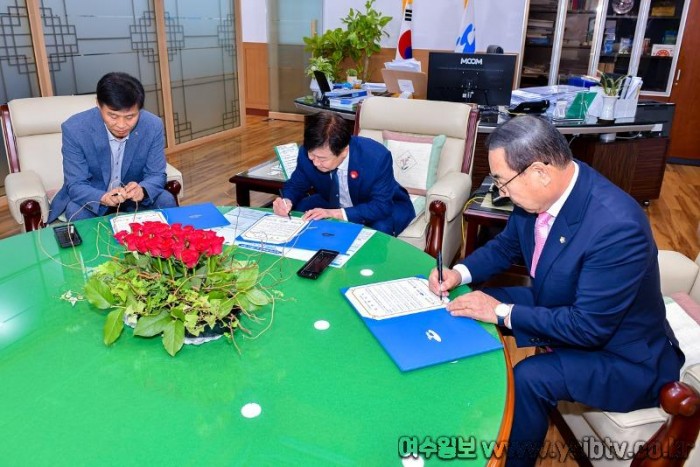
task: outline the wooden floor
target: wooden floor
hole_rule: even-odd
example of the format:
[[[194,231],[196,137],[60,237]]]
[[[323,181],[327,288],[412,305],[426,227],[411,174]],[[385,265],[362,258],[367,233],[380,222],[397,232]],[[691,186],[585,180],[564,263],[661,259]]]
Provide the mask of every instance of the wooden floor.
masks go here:
[[[227,180],[234,174],[274,157],[273,146],[294,141],[301,143],[302,137],[302,124],[298,122],[277,121],[257,116],[248,116],[248,127],[242,134],[227,141],[195,148],[169,157],[169,162],[183,172],[185,194],[183,205],[209,201],[219,205],[234,205],[236,201],[233,187]],[[668,165],[660,198],[652,202],[650,207],[646,208],[658,247],[678,251],[694,259],[700,250],[700,234],[699,230],[700,212],[700,167]],[[0,200],[0,239],[16,234],[22,231],[9,214],[6,201],[3,196]],[[577,466],[571,459],[563,464],[551,459],[538,462],[540,467],[558,466]],[[252,195],[252,205],[259,205],[271,199],[271,195]],[[514,363],[528,355],[528,350],[516,349],[513,345]],[[555,428],[551,428],[546,441],[553,442],[562,442]]]

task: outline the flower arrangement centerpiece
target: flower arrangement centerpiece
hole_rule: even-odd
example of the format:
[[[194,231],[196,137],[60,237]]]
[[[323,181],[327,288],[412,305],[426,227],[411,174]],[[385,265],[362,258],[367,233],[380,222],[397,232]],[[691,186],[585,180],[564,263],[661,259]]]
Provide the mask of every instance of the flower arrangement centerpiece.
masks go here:
[[[124,253],[96,267],[85,285],[85,296],[92,305],[103,310],[111,309],[106,319],[103,336],[105,345],[113,344],[122,334],[125,322],[134,326],[134,335],[145,337],[161,335],[165,349],[172,357],[182,348],[186,335],[194,337],[216,330],[232,338],[236,329],[247,330],[241,325],[240,316],[246,316],[257,319],[254,313],[258,308],[272,302],[275,294],[261,287],[258,263],[234,258],[235,246],[223,246],[224,239],[212,232],[178,224],[170,225],[160,222],[130,223],[130,231],[120,231],[114,236],[125,249]]]

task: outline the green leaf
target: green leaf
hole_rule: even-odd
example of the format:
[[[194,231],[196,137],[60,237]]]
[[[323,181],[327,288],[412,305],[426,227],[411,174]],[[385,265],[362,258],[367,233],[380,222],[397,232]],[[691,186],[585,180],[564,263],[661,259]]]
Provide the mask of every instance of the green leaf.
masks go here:
[[[252,287],[256,284],[258,276],[258,270],[257,265],[249,265],[241,270],[239,275],[236,281],[236,288],[240,290],[244,290],[248,289]]]
[[[92,305],[100,309],[107,309],[113,306],[115,302],[114,297],[108,285],[101,281],[96,277],[92,277],[87,282],[85,286],[85,296]]]
[[[261,306],[265,305],[269,303],[269,299],[267,295],[257,288],[253,288],[245,292],[246,297],[253,305]]]
[[[145,337],[152,337],[162,333],[167,325],[172,321],[167,311],[162,311],[159,315],[144,316],[139,319],[134,330],[134,335]]]
[[[169,354],[173,356],[181,349],[184,343],[184,322],[177,320],[171,320],[165,327],[163,333],[163,343],[164,347]]]
[[[103,331],[103,340],[105,345],[109,345],[116,341],[121,335],[124,325],[123,319],[124,313],[124,309],[116,309],[109,313],[106,319]]]

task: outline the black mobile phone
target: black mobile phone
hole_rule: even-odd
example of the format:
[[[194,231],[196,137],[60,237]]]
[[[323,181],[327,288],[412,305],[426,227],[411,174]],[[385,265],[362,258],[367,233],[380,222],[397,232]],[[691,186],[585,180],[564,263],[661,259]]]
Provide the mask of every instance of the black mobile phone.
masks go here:
[[[79,234],[74,224],[66,224],[54,227],[54,234],[60,247],[65,248],[76,246],[82,244],[82,239]]]
[[[317,279],[320,275],[338,255],[338,251],[324,249],[320,249],[297,271],[297,275],[304,278]]]

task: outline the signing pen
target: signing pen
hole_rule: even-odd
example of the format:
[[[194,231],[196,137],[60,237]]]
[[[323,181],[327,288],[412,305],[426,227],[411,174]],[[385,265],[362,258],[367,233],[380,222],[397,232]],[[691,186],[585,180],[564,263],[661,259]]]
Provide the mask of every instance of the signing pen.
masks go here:
[[[279,190],[280,196],[282,200],[286,207],[286,202],[283,194],[283,190],[281,189]],[[287,214],[289,219],[290,221],[291,219],[291,207]]]
[[[438,250],[437,257],[438,281],[439,283],[439,295],[442,299],[442,295],[443,273],[443,267],[442,252]]]

